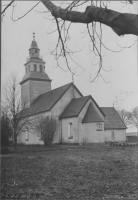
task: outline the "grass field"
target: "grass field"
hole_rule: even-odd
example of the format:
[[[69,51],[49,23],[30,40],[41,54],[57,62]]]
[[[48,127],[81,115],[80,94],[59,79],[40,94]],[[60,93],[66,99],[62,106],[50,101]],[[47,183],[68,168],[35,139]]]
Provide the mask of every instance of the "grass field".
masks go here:
[[[138,184],[137,186],[138,178],[138,161],[137,163],[138,155],[138,147],[111,147],[107,145],[53,145],[53,147],[46,148],[42,146],[20,146],[17,153],[1,155],[1,199],[33,199],[48,200],[65,199],[84,200],[95,199],[99,200],[106,199],[110,200],[120,199],[131,200],[138,199]]]

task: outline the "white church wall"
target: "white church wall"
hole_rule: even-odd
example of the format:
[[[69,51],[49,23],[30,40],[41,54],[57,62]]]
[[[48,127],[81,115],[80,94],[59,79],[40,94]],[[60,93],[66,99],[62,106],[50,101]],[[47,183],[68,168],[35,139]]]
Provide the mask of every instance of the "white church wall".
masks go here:
[[[28,130],[30,131],[22,132],[19,136],[18,138],[17,136],[17,142],[23,144],[28,145],[35,144],[39,144],[40,145],[45,144],[43,142],[35,131],[36,130]]]
[[[28,131],[27,131],[29,138],[29,140],[26,140],[26,132],[22,132],[22,133],[18,135],[17,140],[18,143],[27,144],[43,144],[43,143],[40,139],[39,135],[36,133],[35,129],[31,130],[28,126]],[[34,115],[28,119],[31,121],[32,119],[32,122],[39,120],[41,117],[49,117],[51,116],[51,112],[49,111],[47,112],[46,112],[36,115]]]
[[[115,130],[107,130],[103,131],[106,133],[104,133],[105,137],[105,141],[118,142],[122,142],[126,141],[126,130],[124,129],[120,130],[122,129],[118,130],[117,129]]]
[[[103,142],[104,138],[103,140],[104,135],[103,137],[104,132],[103,134],[104,126],[104,122],[100,122],[101,125],[102,123],[102,131],[98,131],[96,130],[97,128],[97,123],[83,123],[82,125],[82,121],[85,115],[87,110],[90,103],[92,102],[93,105],[99,114],[103,119],[104,121],[104,118],[102,114],[101,114],[99,110],[95,105],[91,99],[89,99],[89,100],[86,104],[84,108],[82,110],[78,117],[78,121],[79,135],[79,143],[88,143]]]
[[[54,143],[60,143],[61,141],[61,124],[59,120],[59,117],[64,110],[74,97],[74,95],[76,99],[77,98],[81,97],[79,93],[78,93],[76,89],[75,88],[74,90],[72,85],[65,93],[61,98],[55,105],[52,109],[51,111],[51,115],[54,117],[56,117],[58,125],[57,130],[55,134],[55,136],[53,142]]]
[[[104,128],[103,130],[104,124],[102,121],[101,125],[102,123],[102,130],[98,131],[97,130],[97,123],[87,123],[83,124],[82,128],[82,132],[80,140],[80,143],[103,143],[105,141],[104,132]]]
[[[78,119],[77,117],[73,117],[71,118],[66,118],[62,119],[62,128],[61,132],[62,131],[61,133],[62,143],[79,143],[79,136],[78,123]]]

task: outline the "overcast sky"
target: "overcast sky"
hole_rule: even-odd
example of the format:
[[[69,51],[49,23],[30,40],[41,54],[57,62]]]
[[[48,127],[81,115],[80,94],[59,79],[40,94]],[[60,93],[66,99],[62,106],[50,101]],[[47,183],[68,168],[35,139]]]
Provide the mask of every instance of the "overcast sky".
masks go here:
[[[119,53],[115,53],[103,50],[104,57],[103,58],[103,68],[111,71],[107,72],[102,70],[102,77],[109,83],[105,83],[100,77],[95,83],[90,83],[90,73],[93,79],[99,66],[91,65],[97,62],[96,61],[93,54],[89,52],[89,48],[90,40],[88,36],[84,37],[86,28],[86,25],[78,24],[73,24],[70,31],[70,37],[71,39],[69,45],[74,50],[83,50],[75,56],[76,61],[80,66],[86,70],[84,71],[79,68],[76,69],[77,74],[82,74],[78,76],[74,76],[74,80],[75,84],[84,96],[91,94],[93,98],[97,101],[98,105],[102,107],[112,107],[117,95],[119,99],[125,99],[118,105],[123,108],[130,110],[137,105],[138,98],[137,95],[137,47],[137,43],[130,48],[126,48]],[[46,72],[52,80],[52,89],[68,83],[72,81],[72,76],[69,72],[65,72],[59,68],[56,68],[56,62],[54,58],[50,53],[56,45],[57,37],[57,33],[49,34],[47,33],[55,30],[56,26],[49,18],[49,14],[39,13],[37,11],[46,11],[46,9],[41,2],[36,8],[23,18],[16,22],[11,21],[12,9],[8,9],[2,23],[2,85],[7,79],[11,73],[16,72],[20,82],[25,72],[24,64],[29,54],[28,50],[30,47],[33,37],[33,32],[35,32],[36,41],[40,49],[40,53],[43,57],[43,59],[46,63]],[[136,36],[128,35],[130,36],[119,37],[113,32],[111,28],[103,26],[103,43],[109,48],[113,50],[120,50],[118,44],[122,46],[130,46],[137,40]],[[24,14],[33,6],[38,2],[24,1],[20,2],[18,1],[14,11],[14,19],[16,19]],[[109,7],[116,10],[116,11],[137,13],[137,1],[131,7],[127,7],[119,2],[110,2]],[[62,67],[66,66],[63,60],[61,63]],[[8,3],[5,0],[3,4]],[[81,10],[85,10],[83,6]],[[76,65],[71,64],[75,68]]]

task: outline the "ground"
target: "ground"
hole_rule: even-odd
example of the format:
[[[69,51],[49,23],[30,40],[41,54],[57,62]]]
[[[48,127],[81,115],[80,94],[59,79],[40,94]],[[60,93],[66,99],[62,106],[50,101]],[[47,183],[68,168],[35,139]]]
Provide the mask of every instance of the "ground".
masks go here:
[[[27,199],[54,200],[61,199],[88,200],[92,199],[97,200],[116,200],[121,199],[130,200],[134,200],[138,199],[138,187],[137,183],[138,175],[137,171],[138,165],[137,159],[138,147],[114,147],[107,145],[96,145],[55,145],[51,147],[35,146],[20,146],[17,153],[5,154],[1,156],[1,172],[2,170],[1,179],[2,180],[1,187],[1,199]]]

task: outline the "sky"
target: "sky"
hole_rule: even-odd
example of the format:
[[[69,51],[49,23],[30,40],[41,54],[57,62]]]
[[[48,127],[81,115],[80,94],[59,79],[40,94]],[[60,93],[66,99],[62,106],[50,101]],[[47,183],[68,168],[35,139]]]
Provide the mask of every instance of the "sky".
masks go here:
[[[106,71],[102,70],[101,72],[104,79],[98,78],[94,83],[89,80],[94,78],[99,67],[95,65],[96,61],[92,52],[91,54],[89,49],[90,39],[86,33],[86,25],[78,24],[72,24],[70,31],[70,38],[69,47],[75,51],[77,50],[81,50],[80,52],[75,54],[73,58],[84,70],[76,66],[76,64],[71,63],[71,67],[75,67],[77,76],[74,76],[74,83],[84,96],[89,94],[93,97],[100,107],[112,107],[113,105],[117,108],[131,110],[137,106],[138,98],[138,87],[137,77],[138,73],[137,69],[138,61],[138,45],[137,43],[130,48],[124,48],[120,53],[113,53],[102,48],[103,58],[103,67]],[[51,17],[49,13],[41,13],[48,10],[40,3],[36,8],[24,17],[17,21],[12,21],[12,7],[7,10],[2,22],[2,32],[1,30],[2,44],[1,72],[2,86],[7,81],[9,76],[14,72],[18,75],[19,82],[20,82],[25,73],[25,69],[24,65],[29,54],[28,48],[29,50],[33,37],[33,32],[35,32],[35,38],[44,61],[46,62],[45,71],[52,80],[52,89],[59,87],[68,83],[72,82],[72,76],[70,72],[66,72],[64,71],[56,65],[55,57],[49,53],[54,49],[58,37],[57,32],[49,34],[56,29],[56,24],[51,21]],[[128,47],[135,43],[138,37],[132,35],[118,36],[113,32],[111,28],[102,25],[103,39],[103,43],[110,49],[116,51],[121,49],[120,46],[124,46]],[[18,1],[13,13],[14,20],[23,15],[35,5],[38,1]],[[133,5],[128,7],[124,4],[119,2],[110,2],[109,8],[121,12],[127,12],[138,13],[138,5],[135,1]],[[65,61],[61,60],[61,66],[65,69]],[[85,7],[81,6],[81,11],[85,10]],[[8,3],[6,0],[2,4]]]

